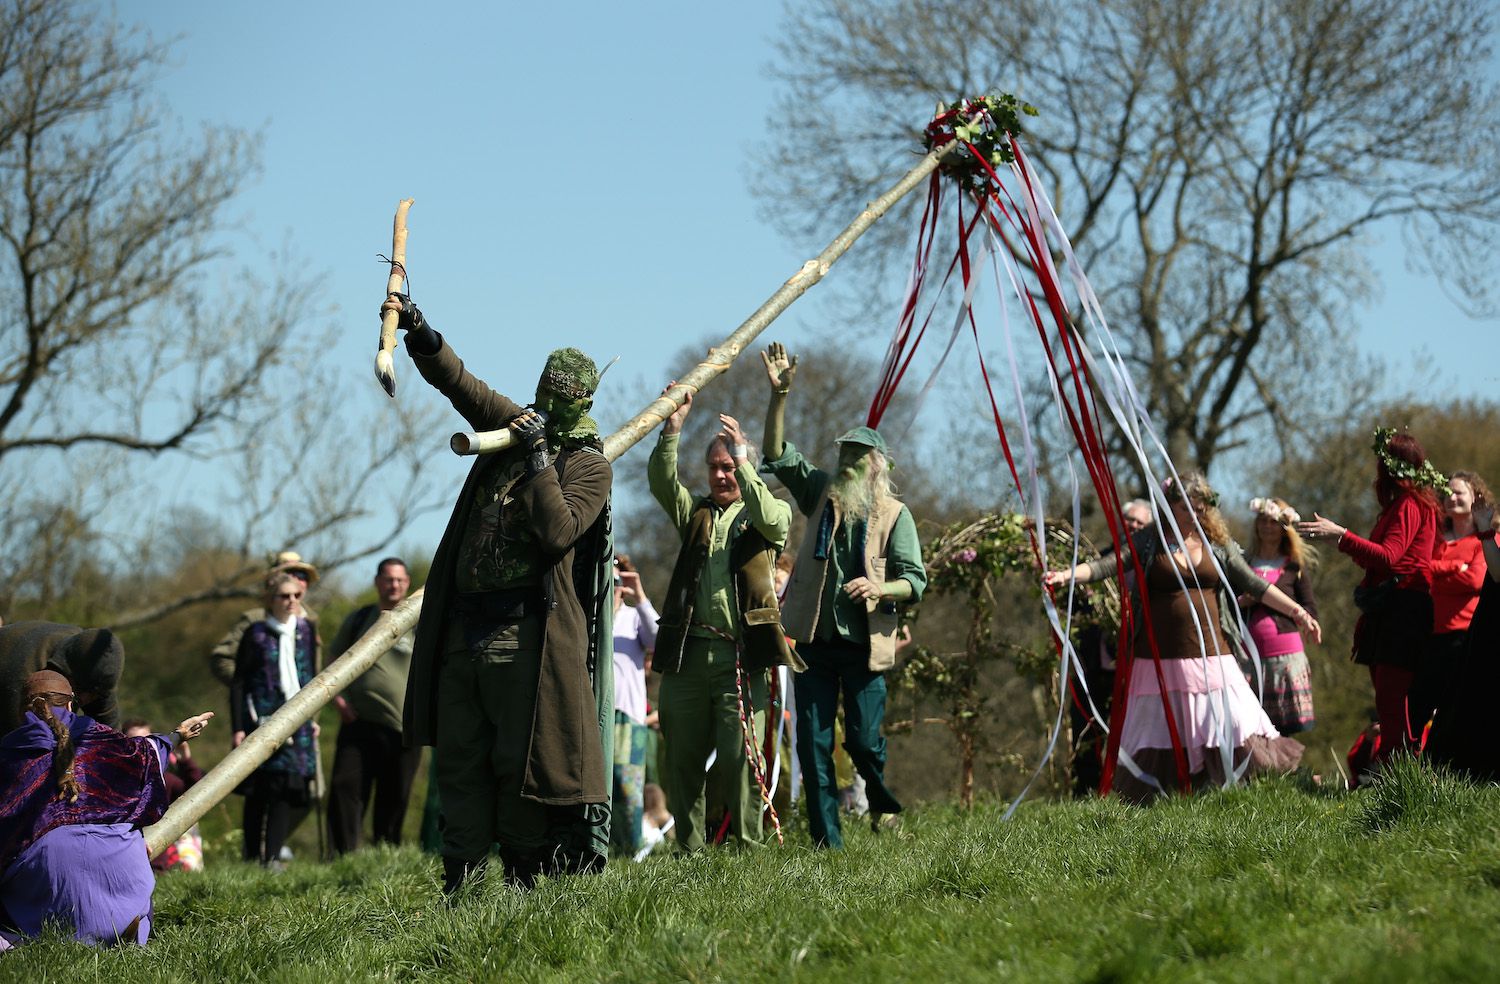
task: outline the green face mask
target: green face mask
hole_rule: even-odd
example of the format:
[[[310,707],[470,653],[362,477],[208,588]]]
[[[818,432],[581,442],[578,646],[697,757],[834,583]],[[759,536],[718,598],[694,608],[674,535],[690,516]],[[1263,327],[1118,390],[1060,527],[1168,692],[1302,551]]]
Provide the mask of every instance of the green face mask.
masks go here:
[[[545,387],[539,387],[536,396],[535,407],[547,415],[547,435],[556,442],[597,438],[597,425],[588,415],[593,399],[569,400]]]

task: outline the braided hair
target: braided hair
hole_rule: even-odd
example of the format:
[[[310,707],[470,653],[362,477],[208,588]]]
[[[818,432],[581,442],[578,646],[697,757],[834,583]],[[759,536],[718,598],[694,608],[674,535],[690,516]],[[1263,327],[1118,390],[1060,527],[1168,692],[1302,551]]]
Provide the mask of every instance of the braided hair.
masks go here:
[[[51,710],[54,698],[64,697],[71,701],[71,696],[59,693],[44,693],[32,696],[27,709],[34,713],[44,722],[55,737],[56,745],[53,755],[52,774],[58,790],[58,797],[74,804],[79,799],[80,789],[74,773],[75,749],[68,729]],[[67,706],[63,703],[56,706]]]

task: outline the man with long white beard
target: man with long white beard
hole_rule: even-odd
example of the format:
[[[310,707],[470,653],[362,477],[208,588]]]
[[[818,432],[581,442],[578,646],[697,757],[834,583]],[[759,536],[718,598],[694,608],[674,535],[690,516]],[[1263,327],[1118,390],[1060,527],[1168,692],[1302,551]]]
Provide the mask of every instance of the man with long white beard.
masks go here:
[[[808,669],[795,677],[797,751],[807,792],[809,829],[818,846],[842,847],[837,783],[833,762],[834,722],[841,695],[845,718],[846,750],[865,783],[874,830],[887,826],[903,808],[884,783],[885,740],[881,732],[886,700],[884,672],[893,666],[902,605],[918,602],[927,583],[915,522],[908,508],[894,496],[887,443],[872,427],[857,427],[838,438],[839,455],[836,473],[818,470],[784,436],[785,405],[797,364],[777,342],[763,354],[771,393],[764,435],[765,467],[786,485],[808,523],[782,609],[782,622]]]

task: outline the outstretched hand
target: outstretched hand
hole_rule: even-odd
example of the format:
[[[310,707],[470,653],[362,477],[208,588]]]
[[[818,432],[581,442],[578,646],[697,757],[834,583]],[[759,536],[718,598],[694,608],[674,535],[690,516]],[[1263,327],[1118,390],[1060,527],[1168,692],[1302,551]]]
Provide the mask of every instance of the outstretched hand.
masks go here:
[[[769,383],[776,393],[784,394],[789,391],[796,371],[797,359],[794,355],[789,356],[783,344],[775,341],[762,354],[762,359],[765,366]]]
[[[209,711],[183,720],[175,730],[181,735],[184,742],[188,741],[201,735],[208,721],[214,717],[216,713]]]
[[[1314,512],[1314,519],[1310,521],[1304,521],[1294,524],[1297,532],[1302,537],[1315,540],[1324,539],[1338,539],[1346,532],[1344,528]]]

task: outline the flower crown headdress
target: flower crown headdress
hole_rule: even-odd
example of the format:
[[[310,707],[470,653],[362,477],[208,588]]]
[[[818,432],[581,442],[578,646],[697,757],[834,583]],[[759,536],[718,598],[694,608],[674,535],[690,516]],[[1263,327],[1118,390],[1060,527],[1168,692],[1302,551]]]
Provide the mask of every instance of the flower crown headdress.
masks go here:
[[[1392,478],[1410,481],[1415,484],[1429,487],[1438,490],[1448,490],[1448,479],[1434,468],[1429,460],[1425,459],[1417,466],[1392,454],[1389,449],[1389,442],[1396,432],[1395,428],[1385,427],[1377,427],[1374,431],[1372,449],[1377,455]]]
[[[1299,513],[1289,505],[1284,507],[1279,505],[1275,500],[1269,497],[1258,497],[1250,499],[1249,508],[1258,515],[1264,515],[1284,525],[1300,522],[1301,518]]]
[[[1169,501],[1173,501],[1186,498],[1186,494],[1174,477],[1168,476],[1162,483],[1163,491]],[[1198,490],[1203,499],[1204,505],[1211,508],[1218,508],[1220,499],[1217,492],[1212,490],[1205,482],[1199,485]]]

